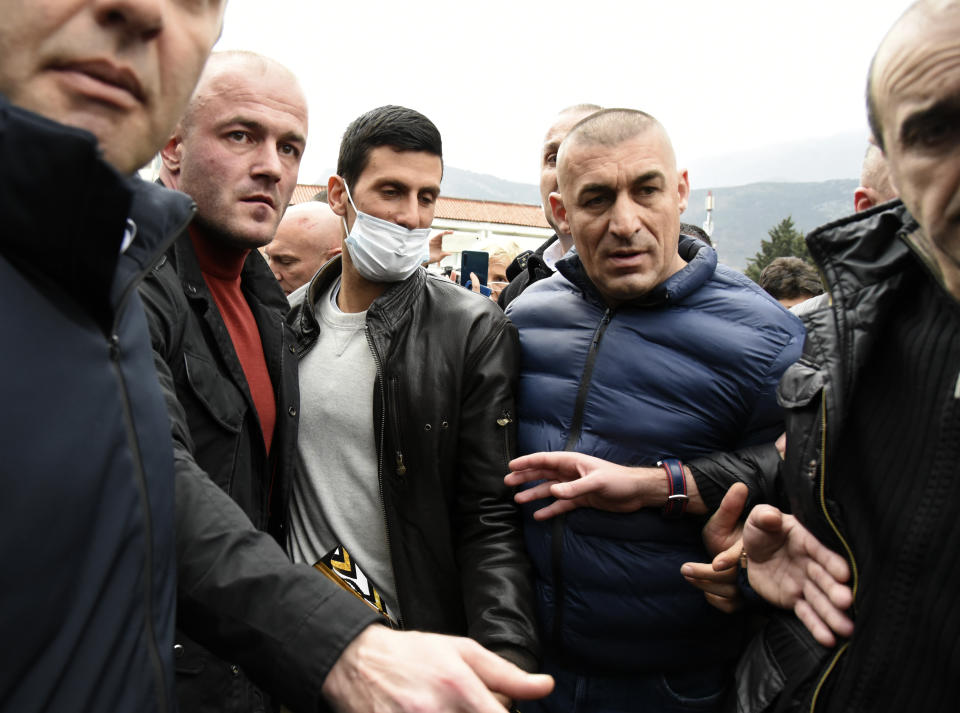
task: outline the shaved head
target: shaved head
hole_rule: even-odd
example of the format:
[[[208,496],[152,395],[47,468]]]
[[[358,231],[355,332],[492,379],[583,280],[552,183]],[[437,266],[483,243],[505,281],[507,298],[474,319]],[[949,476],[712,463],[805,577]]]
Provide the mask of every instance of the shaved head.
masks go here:
[[[613,147],[649,132],[656,132],[665,152],[664,158],[676,170],[676,162],[674,150],[663,126],[652,116],[639,110],[623,109],[606,109],[587,116],[572,127],[561,145],[558,155],[558,182],[562,194],[565,175],[570,173],[565,159],[574,147],[588,146]]]
[[[911,215],[922,228],[910,237],[930,264],[935,265],[949,291],[960,299],[960,0],[924,0],[911,6],[884,38],[873,60],[869,80],[869,101],[874,139],[883,151],[893,186]]]
[[[874,140],[881,150],[885,150],[884,125],[881,108],[881,103],[885,95],[895,88],[882,81],[889,72],[891,63],[897,63],[906,60],[904,56],[916,53],[920,47],[916,37],[928,31],[932,25],[942,22],[945,14],[960,14],[960,0],[918,0],[907,9],[894,24],[884,37],[873,57],[869,68],[866,94],[868,121]],[[910,73],[903,73],[896,84],[901,84],[910,81]]]
[[[181,129],[188,130],[191,126],[197,113],[210,102],[212,96],[220,93],[224,81],[237,76],[278,79],[292,86],[291,100],[300,102],[306,112],[307,101],[297,78],[289,69],[275,60],[253,52],[240,50],[230,50],[211,54],[198,81],[196,88],[179,123]]]
[[[641,297],[681,269],[685,263],[677,252],[680,227],[680,215],[686,207],[689,194],[689,184],[686,173],[678,171],[674,151],[666,132],[656,119],[641,111],[613,109],[596,113],[578,122],[570,131],[561,145],[558,160],[559,191],[549,196],[557,227],[572,236],[583,268],[601,297],[611,306]]]
[[[159,178],[165,185],[190,195],[199,206],[195,227],[212,240],[241,249],[258,248],[270,242],[296,185],[300,162],[305,149],[308,125],[307,102],[301,87],[293,74],[274,60],[250,52],[224,52],[211,55],[183,116],[161,152],[162,165]]]
[[[854,206],[856,212],[861,212],[891,200],[897,197],[897,192],[893,185],[887,160],[878,146],[870,142],[867,149],[862,166],[860,184],[854,191]]]
[[[326,203],[315,201],[289,206],[280,223],[273,241],[268,244],[264,250],[271,268],[285,293],[289,294],[306,282],[330,259],[341,252],[342,229],[341,220]]]
[[[861,175],[861,185],[876,192],[879,202],[883,202],[893,199],[897,195],[891,181],[890,172],[882,152],[878,146],[870,143],[864,158]]]
[[[557,171],[557,157],[560,146],[571,128],[585,117],[601,110],[600,106],[594,104],[582,103],[565,108],[558,113],[545,135],[540,151],[540,189],[541,201],[547,221],[557,234],[565,253],[572,243],[571,239],[560,231],[554,219],[548,195],[558,190]]]

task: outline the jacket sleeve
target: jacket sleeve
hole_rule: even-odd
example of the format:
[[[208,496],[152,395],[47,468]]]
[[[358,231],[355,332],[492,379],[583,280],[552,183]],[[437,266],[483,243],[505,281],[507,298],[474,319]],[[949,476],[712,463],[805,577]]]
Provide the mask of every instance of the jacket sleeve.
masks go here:
[[[191,636],[218,655],[241,664],[255,682],[271,692],[293,711],[317,711],[323,704],[321,689],[324,679],[346,646],[367,626],[381,619],[372,609],[307,566],[293,564],[270,535],[256,530],[239,507],[197,467],[187,449],[175,445],[176,533],[179,625]]]
[[[174,443],[176,545],[178,580],[178,623],[187,634],[218,655],[241,664],[255,682],[270,691],[294,711],[315,711],[322,706],[321,688],[327,674],[348,643],[380,616],[360,601],[305,565],[294,565],[271,536],[256,529],[237,504],[207,476],[194,460],[186,417],[179,402],[167,358],[177,345],[178,325],[182,324],[186,307],[175,290],[154,271],[140,287],[147,314],[159,381],[168,406]]]
[[[784,344],[750,384],[750,391],[745,400],[751,406],[737,450],[727,453],[714,453],[687,462],[709,511],[715,511],[729,487],[738,482],[744,482],[749,490],[745,513],[759,502],[784,503],[779,485],[780,457],[773,443],[784,431],[783,411],[777,402],[776,390],[784,371],[800,357],[804,342],[804,331],[799,321],[791,316],[785,327],[789,334]]]
[[[726,492],[734,483],[741,482],[747,485],[749,493],[744,512],[749,512],[757,503],[777,503],[781,501],[779,490],[779,472],[781,459],[774,443],[746,447],[735,451],[709,454],[684,462],[690,469],[702,498],[710,512],[715,511]]]
[[[464,371],[466,375],[461,406],[461,427],[458,446],[459,486],[457,494],[458,539],[457,547],[468,626],[468,636],[527,670],[535,670],[540,657],[533,606],[532,571],[522,536],[519,510],[513,500],[513,492],[503,481],[514,453],[516,429],[514,400],[518,371],[519,345],[516,328],[497,312],[496,319],[484,330],[482,320],[471,332]]]

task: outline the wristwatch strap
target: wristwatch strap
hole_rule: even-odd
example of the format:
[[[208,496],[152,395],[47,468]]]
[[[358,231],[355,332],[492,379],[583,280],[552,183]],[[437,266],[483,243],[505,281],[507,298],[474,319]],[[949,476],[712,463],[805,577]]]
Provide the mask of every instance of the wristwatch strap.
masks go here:
[[[660,461],[657,465],[663,468],[667,475],[668,487],[668,495],[667,502],[661,511],[664,518],[671,519],[680,518],[685,512],[689,499],[686,492],[686,482],[682,463],[679,459],[667,458]]]

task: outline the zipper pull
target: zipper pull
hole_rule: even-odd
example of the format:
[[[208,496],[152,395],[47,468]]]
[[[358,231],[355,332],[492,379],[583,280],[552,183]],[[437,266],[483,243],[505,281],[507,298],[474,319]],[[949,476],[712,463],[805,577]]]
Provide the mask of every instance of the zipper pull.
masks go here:
[[[398,450],[396,453],[396,474],[399,476],[404,476],[406,473],[406,468],[403,462],[403,457],[402,452]]]
[[[504,410],[500,418],[496,420],[498,426],[505,427],[512,422],[511,414],[509,410]]]

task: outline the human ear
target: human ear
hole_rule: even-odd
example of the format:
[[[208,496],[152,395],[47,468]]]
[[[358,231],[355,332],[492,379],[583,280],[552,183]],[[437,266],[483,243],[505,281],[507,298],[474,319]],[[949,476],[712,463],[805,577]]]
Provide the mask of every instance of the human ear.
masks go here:
[[[340,217],[345,217],[347,213],[347,200],[344,179],[336,175],[329,177],[328,183],[327,198],[328,204],[333,212]]]
[[[183,152],[183,143],[182,134],[179,125],[176,131],[162,148],[160,154],[162,164],[171,175],[175,176],[179,174],[181,168]]]
[[[685,210],[687,206],[690,192],[688,173],[687,170],[679,172],[678,184],[679,206],[679,212],[682,214]]]
[[[571,234],[566,210],[564,206],[561,194],[557,192],[552,192],[549,196],[551,210],[556,224],[559,231],[567,235]]]

